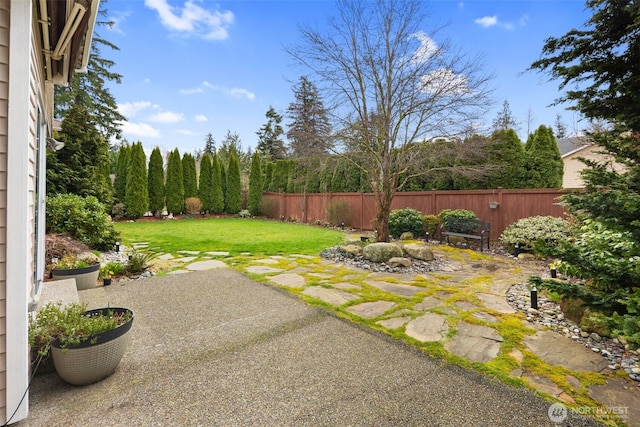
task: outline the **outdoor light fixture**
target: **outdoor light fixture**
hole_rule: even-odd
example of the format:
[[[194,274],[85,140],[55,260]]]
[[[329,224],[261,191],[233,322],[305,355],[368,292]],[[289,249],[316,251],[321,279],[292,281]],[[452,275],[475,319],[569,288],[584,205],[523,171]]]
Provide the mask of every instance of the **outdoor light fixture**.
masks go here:
[[[115,244],[114,248],[115,252],[119,252],[120,248],[120,244],[119,242],[115,242]]]
[[[425,235],[425,241],[428,242],[429,242],[429,232],[426,232]]]
[[[46,140],[46,148],[52,151],[58,151],[62,149],[65,145],[64,142],[58,141],[56,140],[52,137],[47,137]]]
[[[535,286],[531,288],[531,293],[530,291],[531,297],[531,308],[538,310],[537,292],[537,288]]]

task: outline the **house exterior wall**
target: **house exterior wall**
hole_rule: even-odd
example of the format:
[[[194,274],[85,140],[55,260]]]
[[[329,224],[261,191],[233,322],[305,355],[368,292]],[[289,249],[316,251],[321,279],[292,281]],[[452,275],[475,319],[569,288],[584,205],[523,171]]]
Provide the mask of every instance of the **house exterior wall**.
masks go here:
[[[7,151],[8,139],[7,135],[9,79],[9,40],[10,2],[0,2],[0,423],[4,424],[7,417],[6,400],[6,373],[7,369],[6,362],[6,328],[7,324],[6,319],[6,257],[7,253],[6,242],[6,212],[7,202],[6,198],[7,168]]]
[[[578,150],[572,152],[563,157],[564,166],[563,183],[563,188],[567,189],[584,188],[584,182],[579,173],[585,168],[585,164],[578,159],[581,158],[585,158],[590,160],[603,161],[608,159],[612,160],[612,157],[599,153],[602,148],[596,145],[590,145]],[[619,172],[623,170],[623,165],[612,163],[613,169]]]

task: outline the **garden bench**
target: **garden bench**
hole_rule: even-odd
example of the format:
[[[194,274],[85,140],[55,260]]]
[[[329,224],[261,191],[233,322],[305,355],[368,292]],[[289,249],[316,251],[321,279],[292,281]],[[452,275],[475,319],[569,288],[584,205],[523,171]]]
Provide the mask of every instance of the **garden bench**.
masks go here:
[[[449,237],[452,236],[461,237],[467,239],[474,239],[480,241],[480,250],[483,251],[485,240],[487,249],[490,249],[490,235],[491,223],[472,218],[450,218],[440,226],[440,242],[446,239],[447,243],[449,243]]]

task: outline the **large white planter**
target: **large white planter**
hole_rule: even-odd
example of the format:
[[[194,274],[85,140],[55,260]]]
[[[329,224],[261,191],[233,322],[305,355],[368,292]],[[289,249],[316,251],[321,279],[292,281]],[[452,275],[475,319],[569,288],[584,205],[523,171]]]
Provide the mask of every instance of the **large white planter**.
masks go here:
[[[54,342],[51,348],[54,366],[59,376],[65,381],[74,385],[88,385],[99,381],[111,375],[116,369],[126,351],[129,342],[130,332],[133,321],[133,311],[123,308],[104,308],[87,311],[87,315],[102,312],[109,310],[118,313],[130,312],[130,320],[116,328],[97,335],[96,340],[87,340],[76,346],[70,346],[65,349],[61,349],[58,342]]]
[[[98,263],[87,267],[68,269],[54,269],[51,271],[53,280],[58,280],[74,278],[76,282],[76,287],[78,291],[94,288],[98,286],[98,278],[101,264]]]

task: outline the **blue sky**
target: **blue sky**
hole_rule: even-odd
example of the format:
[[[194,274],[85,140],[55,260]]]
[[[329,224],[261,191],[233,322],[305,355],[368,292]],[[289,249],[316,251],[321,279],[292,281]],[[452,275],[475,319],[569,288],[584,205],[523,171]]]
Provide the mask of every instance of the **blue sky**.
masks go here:
[[[117,53],[103,48],[102,55],[117,62],[113,70],[123,75],[122,83],[108,85],[127,121],[123,126],[124,135],[130,142],[139,141],[148,149],[158,146],[163,150],[179,149],[182,154],[203,147],[206,135],[211,132],[218,145],[228,131],[239,134],[244,149],[256,147],[258,130],[266,121],[265,114],[271,105],[282,115],[293,100],[292,88],[304,71],[293,64],[285,49],[299,41],[299,25],[323,26],[334,9],[334,1],[281,0],[248,0],[226,1],[192,0],[110,0],[105,3],[109,18],[115,22],[113,28],[98,27],[99,34],[119,47]],[[423,24],[425,33],[442,24],[447,24],[438,37],[449,39],[453,46],[471,55],[481,54],[484,69],[495,76],[492,82],[494,107],[486,112],[485,123],[490,124],[507,99],[513,114],[520,122],[520,137],[526,138],[528,112],[533,116],[532,130],[541,124],[552,126],[558,112],[571,133],[587,126],[563,106],[548,107],[559,95],[557,82],[549,82],[548,75],[525,71],[539,57],[544,40],[551,36],[561,36],[571,29],[580,27],[590,16],[582,1],[481,1],[430,1],[431,18]]]

